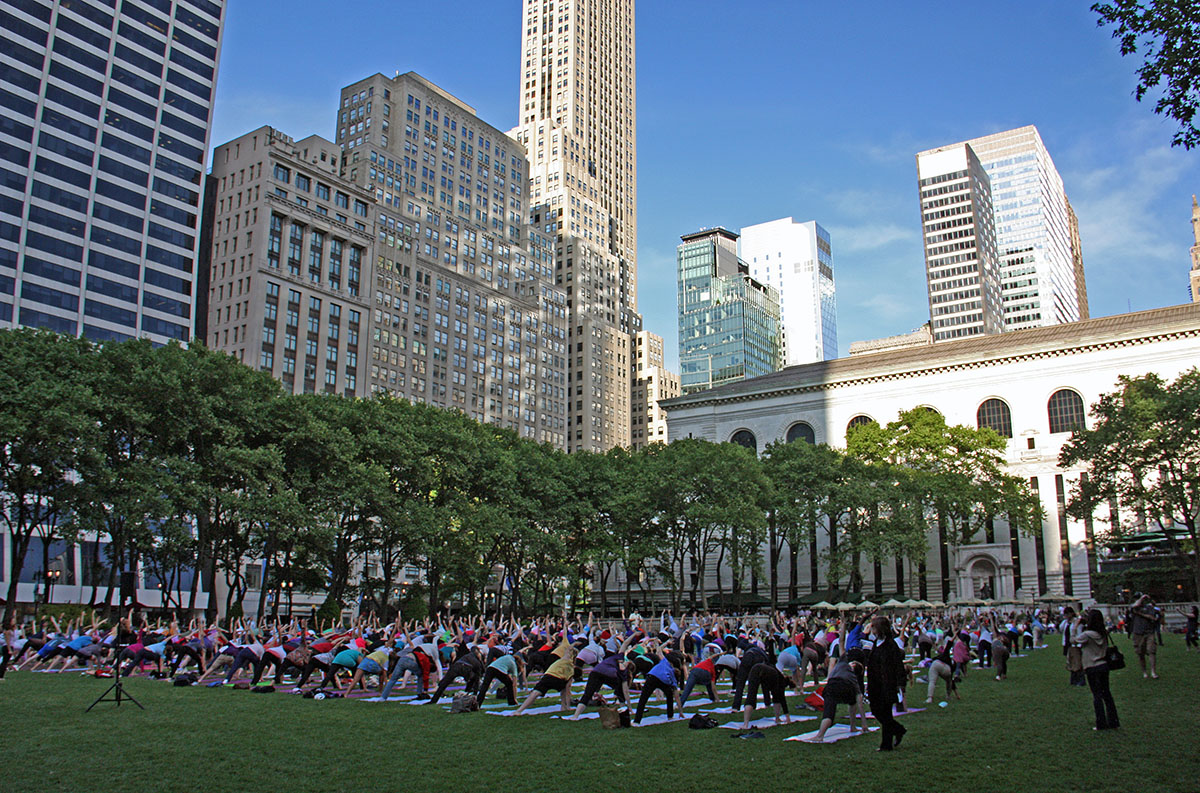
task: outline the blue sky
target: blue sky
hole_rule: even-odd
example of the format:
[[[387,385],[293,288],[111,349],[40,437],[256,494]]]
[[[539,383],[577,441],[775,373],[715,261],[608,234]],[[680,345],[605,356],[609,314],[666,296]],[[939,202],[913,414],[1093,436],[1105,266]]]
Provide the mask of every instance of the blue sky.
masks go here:
[[[1091,312],[1097,316],[1187,302],[1192,192],[1200,192],[1200,153],[1169,148],[1174,127],[1131,98],[1138,59],[1121,58],[1107,31],[1096,27],[1089,0],[894,3],[739,2],[640,0],[637,10],[639,245],[639,305],[647,328],[666,338],[669,365],[676,366],[675,250],[680,234],[716,224],[732,229],[785,216],[821,222],[832,233],[837,287],[839,341],[843,355],[852,341],[906,332],[927,321],[914,157],[917,151],[1030,123],[1038,126],[1080,219]],[[519,87],[520,5],[516,0],[465,0],[443,3],[296,0],[292,2],[233,2],[229,6],[215,107],[213,143],[220,143],[266,123],[296,137],[314,133],[331,137],[340,87],[375,72],[416,71],[473,105],[484,120],[504,130],[516,124]]]

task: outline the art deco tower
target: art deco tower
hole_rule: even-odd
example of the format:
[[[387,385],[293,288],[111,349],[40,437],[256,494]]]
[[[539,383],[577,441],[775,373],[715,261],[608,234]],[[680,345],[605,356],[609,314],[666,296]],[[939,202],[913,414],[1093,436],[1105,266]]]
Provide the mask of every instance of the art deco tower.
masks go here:
[[[567,449],[600,451],[630,444],[631,335],[642,328],[637,309],[636,98],[633,0],[591,0],[584,2],[524,1],[519,126],[511,133],[526,146],[530,168],[530,217],[532,228],[549,236],[553,246],[555,281],[567,291],[570,316]]]

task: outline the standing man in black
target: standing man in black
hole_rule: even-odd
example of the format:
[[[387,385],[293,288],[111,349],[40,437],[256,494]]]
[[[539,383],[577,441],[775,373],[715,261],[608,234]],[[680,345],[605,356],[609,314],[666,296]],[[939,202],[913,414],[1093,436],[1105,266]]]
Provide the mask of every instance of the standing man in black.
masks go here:
[[[904,678],[904,655],[896,641],[890,619],[882,615],[876,615],[870,623],[871,637],[874,643],[868,658],[867,669],[868,697],[872,714],[881,727],[882,739],[879,751],[891,751],[894,746],[898,746],[907,730],[898,722],[893,714],[893,708],[897,702],[901,682]]]

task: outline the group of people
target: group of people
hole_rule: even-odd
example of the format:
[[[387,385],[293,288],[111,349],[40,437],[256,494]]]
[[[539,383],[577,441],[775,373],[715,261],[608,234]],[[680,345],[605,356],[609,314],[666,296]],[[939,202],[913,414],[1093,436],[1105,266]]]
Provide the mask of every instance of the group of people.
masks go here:
[[[494,689],[520,716],[545,695],[556,695],[564,717],[580,719],[587,708],[608,707],[605,690],[640,724],[656,694],[665,701],[667,720],[680,716],[697,691],[708,695],[701,703],[711,710],[720,700],[716,684],[723,674],[729,679],[730,712],[742,714],[742,728],[749,729],[761,698],[777,724],[790,723],[789,689],[823,714],[812,740],[823,743],[841,704],[849,709],[851,732],[865,729],[866,704],[880,727],[882,752],[900,746],[906,731],[894,716],[905,711],[905,694],[920,669],[927,675],[926,703],[932,703],[940,683],[948,700],[961,698],[959,688],[973,666],[988,670],[1000,682],[1008,677],[1008,659],[1023,647],[1040,646],[1045,631],[1061,630],[1069,663],[1076,656],[1080,678],[1093,688],[1097,730],[1119,727],[1104,658],[1109,635],[1102,614],[1094,609],[1078,616],[1068,607],[1057,624],[1040,610],[1029,613],[914,613],[895,619],[881,612],[857,616],[807,615],[750,619],[694,614],[679,621],[665,612],[654,626],[636,615],[603,624],[591,618],[547,618],[524,621],[484,618],[382,623],[368,616],[350,627],[309,625],[303,620],[259,626],[240,618],[224,626],[172,620],[152,624],[131,612],[107,629],[94,616],[61,625],[51,618],[34,631],[5,626],[0,677],[8,666],[49,671],[78,668],[103,674],[106,670],[184,680],[201,684],[282,687],[287,678],[292,691],[319,690],[344,694],[373,685],[385,701],[397,687],[412,687],[418,700],[440,701],[457,682],[482,705]],[[1132,618],[1148,620],[1151,613],[1140,601]],[[574,682],[583,682],[582,696],[572,695]],[[1157,677],[1152,650],[1147,674]]]

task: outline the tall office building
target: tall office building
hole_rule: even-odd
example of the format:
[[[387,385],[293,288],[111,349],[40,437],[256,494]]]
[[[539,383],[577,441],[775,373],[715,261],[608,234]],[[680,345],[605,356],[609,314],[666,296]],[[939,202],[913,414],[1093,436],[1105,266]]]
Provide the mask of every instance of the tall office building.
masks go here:
[[[833,359],[838,356],[835,287],[831,243],[829,233],[814,221],[798,223],[790,217],[742,228],[738,246],[740,258],[747,264],[753,277],[779,291],[783,365],[788,366]]]
[[[340,178],[341,147],[316,135],[297,141],[266,125],[215,148],[206,216],[212,215],[210,241],[200,260],[208,269],[206,342],[211,348],[227,351],[248,365],[270,373],[292,393],[324,392],[358,396],[365,394],[363,372],[371,289],[368,270],[374,248],[375,195]]]
[[[966,141],[979,159],[990,179],[1000,271],[1005,330],[1054,325],[1088,318],[1088,314],[1077,222],[1069,205],[1062,180],[1035,126],[1026,126]]]
[[[189,341],[194,320],[200,201],[222,29],[224,0],[72,0],[11,0],[0,5],[4,42],[0,53],[0,325],[36,326],[102,340],[145,336],[156,342]]]
[[[680,396],[680,379],[678,374],[670,371],[665,366],[663,337],[648,331],[640,331],[633,336],[631,418],[631,448],[640,448],[654,442],[667,443],[667,415],[660,405],[661,401]]]
[[[680,372],[681,392],[687,394],[762,375],[779,369],[781,363],[779,294],[776,289],[751,277],[749,267],[737,257],[737,234],[720,227],[683,235],[677,250]]]
[[[1000,332],[1004,330],[1001,288],[990,180],[970,145],[961,143],[916,154],[923,226],[923,238],[932,332],[936,341]]]
[[[1191,249],[1190,291],[1193,302],[1200,303],[1200,207],[1194,194],[1193,196],[1192,223],[1195,243]]]
[[[637,310],[636,95],[635,91],[634,0],[596,0],[555,5],[538,0],[523,2],[519,125],[512,133],[525,147],[530,161],[530,213],[533,227],[547,235],[552,246],[555,279],[566,291],[570,311],[569,342],[568,449],[600,451],[630,444],[630,336],[642,328]]]
[[[567,448],[568,295],[555,284],[550,239],[528,226],[530,165],[520,144],[477,117],[473,108],[411,71],[391,78],[378,73],[342,89],[336,119],[336,142],[341,148],[341,175],[373,196],[374,257],[364,292],[372,304],[366,393],[385,390],[415,401],[460,410],[479,421],[509,428],[525,437]]]

